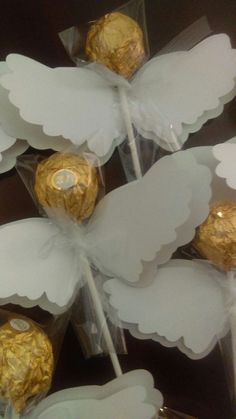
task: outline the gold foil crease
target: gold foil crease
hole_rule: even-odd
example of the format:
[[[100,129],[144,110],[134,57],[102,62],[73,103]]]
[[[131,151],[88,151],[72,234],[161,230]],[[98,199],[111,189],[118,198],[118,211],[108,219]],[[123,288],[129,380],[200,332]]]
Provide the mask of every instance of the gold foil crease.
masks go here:
[[[97,170],[86,160],[80,156],[72,154],[64,154],[57,153],[38,164],[36,173],[35,186],[35,192],[39,202],[43,207],[56,208],[63,208],[71,216],[79,221],[86,219],[93,213],[98,192],[98,181]],[[61,173],[64,173],[64,181],[62,176],[60,180]]]
[[[112,12],[114,13],[107,14],[94,23],[88,33],[86,43],[86,54],[90,60],[99,62],[115,72],[127,78],[130,77],[141,64],[145,56],[144,40],[143,33],[140,27],[133,19],[128,16],[118,12]]]
[[[225,270],[230,270],[236,268],[236,202],[220,202],[211,207],[209,215],[205,222],[197,229],[196,237],[193,242],[193,245],[199,253],[219,267]]]
[[[25,331],[19,331],[14,329],[9,322],[0,327],[0,394],[2,398],[11,401],[16,411],[21,412],[25,407],[28,399],[41,393],[46,391],[50,388],[54,364],[52,346],[46,334],[32,323],[29,321],[29,329]]]

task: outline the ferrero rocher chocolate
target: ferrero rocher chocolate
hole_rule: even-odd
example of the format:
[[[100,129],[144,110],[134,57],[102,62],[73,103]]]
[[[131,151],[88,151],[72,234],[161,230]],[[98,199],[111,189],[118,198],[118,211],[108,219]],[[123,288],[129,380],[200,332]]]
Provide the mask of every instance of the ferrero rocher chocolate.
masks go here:
[[[86,43],[86,54],[90,60],[100,62],[115,72],[127,78],[131,76],[144,59],[145,53],[143,32],[138,24],[133,19],[126,15],[119,12],[112,12],[114,13],[107,14],[92,25],[88,33]]]
[[[204,223],[198,228],[193,244],[196,250],[204,257],[211,261],[219,267],[227,271],[236,268],[236,202],[221,202],[212,206],[208,217]]]
[[[46,334],[37,326],[31,321],[16,317],[11,319],[0,328],[0,398],[12,403],[16,412],[21,412],[25,407],[28,399],[48,390],[51,384],[52,376],[54,365],[52,346]]]
[[[37,167],[35,183],[35,193],[41,205],[47,208],[63,208],[67,214],[80,221],[87,219],[93,212],[98,192],[98,183],[97,170],[85,159],[75,154],[70,154],[56,153],[47,159],[42,161]]]

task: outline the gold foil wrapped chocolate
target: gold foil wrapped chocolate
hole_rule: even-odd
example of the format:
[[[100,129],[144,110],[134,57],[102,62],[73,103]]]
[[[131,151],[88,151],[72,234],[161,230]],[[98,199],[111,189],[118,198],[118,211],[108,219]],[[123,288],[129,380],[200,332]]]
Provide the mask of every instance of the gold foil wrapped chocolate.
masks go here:
[[[37,326],[32,321],[19,318],[12,318],[0,328],[0,397],[3,399],[12,403],[16,412],[21,412],[25,407],[28,399],[46,391],[50,388],[54,364],[52,346],[46,334]]]
[[[227,271],[236,268],[236,202],[221,202],[212,206],[208,217],[204,223],[198,228],[193,244],[196,250],[204,257],[211,261],[219,267]]]
[[[131,76],[140,65],[145,57],[144,38],[143,33],[140,27],[133,19],[126,15],[119,12],[112,12],[114,13],[107,14],[92,25],[88,33],[86,43],[86,53],[89,59],[103,64],[115,72],[127,78]]]
[[[47,159],[42,161],[37,168],[35,182],[35,193],[41,205],[47,208],[61,208],[72,217],[80,221],[82,221],[89,217],[93,212],[98,192],[98,181],[97,170],[86,160],[80,156],[68,153],[64,154],[56,153]]]

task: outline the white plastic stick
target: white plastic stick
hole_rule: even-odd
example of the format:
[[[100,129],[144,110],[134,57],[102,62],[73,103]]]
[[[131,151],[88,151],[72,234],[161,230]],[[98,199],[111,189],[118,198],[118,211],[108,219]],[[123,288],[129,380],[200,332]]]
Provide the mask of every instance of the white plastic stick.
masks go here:
[[[233,297],[233,303],[231,308],[230,311],[229,319],[231,331],[232,344],[233,362],[233,367],[234,387],[234,394],[236,398],[236,302],[235,298],[236,286],[236,278],[235,273],[234,271],[230,271],[227,273],[227,277],[229,282],[229,287],[230,293]]]
[[[3,418],[2,417],[1,415],[0,418],[1,419],[20,419],[20,414],[16,412],[12,404],[9,404],[6,410],[6,412]]]
[[[176,152],[180,150],[181,148],[181,146],[178,140],[177,135],[176,135],[173,127],[171,123],[169,127],[170,129],[170,131],[172,142],[168,144],[171,146],[171,150],[172,152]]]
[[[131,155],[135,173],[137,179],[138,179],[142,178],[142,174],[140,162],[135,138],[133,128],[130,112],[127,98],[126,91],[124,87],[118,87],[119,90],[121,105],[122,110],[125,124],[127,132],[129,146],[131,151]]]
[[[102,305],[95,283],[89,263],[87,257],[81,255],[80,258],[84,268],[84,272],[87,282],[88,287],[92,298],[97,316],[104,338],[114,370],[117,377],[121,376],[123,374],[117,354],[114,345],[107,323],[104,313]]]

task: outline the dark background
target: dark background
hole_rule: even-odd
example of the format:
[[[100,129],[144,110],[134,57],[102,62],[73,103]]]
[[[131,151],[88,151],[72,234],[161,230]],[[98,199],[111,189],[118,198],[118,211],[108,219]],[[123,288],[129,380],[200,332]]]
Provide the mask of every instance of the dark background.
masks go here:
[[[139,368],[148,369],[154,376],[157,386],[164,395],[166,405],[204,419],[231,419],[229,394],[222,359],[218,345],[206,359],[198,361],[192,361],[175,349],[167,349],[154,342],[135,340],[127,334],[128,354],[120,357],[124,371]],[[0,59],[4,59],[8,53],[15,52],[27,55],[51,66],[72,65],[58,38],[57,32],[79,23],[94,19],[122,4],[122,1],[113,0],[1,0],[0,29]],[[182,30],[201,16],[206,16],[214,33],[225,32],[231,37],[232,45],[236,48],[236,0],[146,0],[147,27],[152,55],[157,52]],[[92,384],[102,384],[114,377],[109,359],[101,358],[85,360],[71,328],[69,328],[64,343],[54,379],[53,391],[70,386]],[[0,176],[0,223],[36,215],[37,212],[28,194],[15,171]],[[193,145],[218,143],[236,135],[236,100],[226,106],[223,114],[215,120],[210,121],[197,133],[190,136],[189,144]],[[117,152],[106,165],[105,170],[107,189],[109,190],[125,182],[124,176]]]

